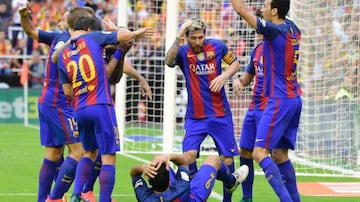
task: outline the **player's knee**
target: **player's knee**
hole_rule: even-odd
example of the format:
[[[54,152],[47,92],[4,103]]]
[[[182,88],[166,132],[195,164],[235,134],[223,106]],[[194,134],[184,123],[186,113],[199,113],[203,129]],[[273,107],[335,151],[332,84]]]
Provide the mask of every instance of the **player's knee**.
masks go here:
[[[45,158],[51,161],[52,161],[56,162],[60,160],[63,154],[64,150],[64,148],[62,147],[57,148],[53,147],[47,147],[45,153]]]
[[[288,160],[288,150],[282,149],[273,149],[271,153],[271,157],[275,163],[280,164]]]
[[[212,156],[208,156],[204,161],[203,164],[211,165],[212,166],[217,170],[219,170],[221,166],[221,164],[220,160],[218,156],[210,155]]]
[[[196,161],[197,155],[197,151],[193,150],[185,152],[184,151],[184,156],[185,156],[188,162],[188,163],[192,163],[192,162]]]
[[[269,155],[269,151],[265,148],[255,147],[253,152],[252,154],[252,158],[258,163],[260,163],[263,159]]]
[[[252,151],[244,148],[240,148],[240,156],[247,159],[252,159]]]
[[[70,156],[75,159],[78,160],[79,160],[83,157],[85,152],[83,148],[81,143],[79,142],[77,143],[70,144],[68,145],[69,151],[69,156]]]
[[[224,163],[226,165],[231,165],[234,161],[232,156],[228,157],[230,156],[220,156],[220,158]]]

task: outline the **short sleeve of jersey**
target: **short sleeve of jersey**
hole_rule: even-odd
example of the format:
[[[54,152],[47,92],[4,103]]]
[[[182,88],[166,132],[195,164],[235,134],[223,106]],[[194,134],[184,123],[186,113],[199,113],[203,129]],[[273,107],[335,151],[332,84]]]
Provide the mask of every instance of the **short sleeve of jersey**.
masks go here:
[[[68,75],[64,66],[64,65],[63,61],[59,58],[61,57],[59,57],[57,64],[59,68],[59,75],[60,83],[62,84],[66,83],[70,83],[70,78],[69,80]],[[58,55],[61,55],[62,51],[61,53]]]
[[[188,45],[183,45],[181,46],[180,46],[177,54],[175,60],[175,64],[181,66],[183,65],[182,60],[183,62],[182,55],[183,54],[185,53],[182,53],[186,51],[186,50],[185,46],[186,46]]]
[[[44,43],[50,46],[53,41],[59,34],[60,33],[52,32],[48,32],[41,30],[38,31],[38,36],[39,40],[37,40],[41,43]]]
[[[230,64],[237,60],[237,59],[234,53],[230,51],[229,50],[227,46],[223,41],[219,40],[217,41],[219,42],[217,42],[220,47],[219,47],[221,51],[222,59],[223,59],[225,63]]]
[[[260,18],[257,18],[257,31],[261,34],[263,34],[266,39],[271,40],[277,37],[279,31],[276,26],[276,25],[270,22]]]
[[[255,54],[256,51],[256,48],[252,51],[250,60],[246,68],[246,72],[247,72],[252,75],[255,75],[255,71],[254,62],[253,63]]]
[[[140,176],[136,176],[132,178],[132,182],[135,193],[138,201],[143,202],[141,201],[146,201],[147,197],[145,193],[149,193],[146,191],[149,189],[146,182],[144,178]]]
[[[117,38],[117,31],[110,32],[100,31],[93,31],[95,32],[90,32],[91,38],[97,42],[100,46],[111,45],[116,45],[118,43]]]

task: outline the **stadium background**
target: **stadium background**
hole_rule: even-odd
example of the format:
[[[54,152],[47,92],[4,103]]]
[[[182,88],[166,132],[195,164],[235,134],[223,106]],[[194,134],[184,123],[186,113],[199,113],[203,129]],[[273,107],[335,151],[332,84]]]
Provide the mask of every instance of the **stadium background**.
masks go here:
[[[296,21],[302,31],[302,41],[298,75],[304,93],[303,98],[304,104],[296,152],[292,152],[293,159],[298,163],[296,169],[302,175],[323,175],[360,176],[359,81],[359,56],[360,4],[358,0],[317,0],[292,0],[290,17]],[[123,100],[117,101],[117,108],[123,107],[124,126],[123,141],[123,151],[127,153],[151,153],[163,151],[164,143],[164,118],[165,69],[163,60],[165,53],[167,38],[175,39],[175,35],[165,35],[170,26],[166,24],[168,19],[176,17],[177,27],[187,18],[197,16],[208,23],[207,36],[222,39],[236,54],[242,65],[242,73],[248,61],[250,52],[255,44],[255,31],[236,15],[227,0],[202,0],[196,1],[186,0],[172,1],[153,0],[113,1],[72,1],[38,1],[31,1],[33,22],[41,29],[52,31],[58,31],[56,26],[64,10],[72,5],[88,5],[96,9],[97,18],[107,17],[119,23],[118,2],[126,2],[121,9],[126,11],[127,24],[130,29],[151,26],[157,31],[152,39],[135,41],[134,45],[128,55],[128,60],[148,81],[154,93],[153,102],[140,96],[138,81],[124,76],[121,89],[124,94]],[[0,123],[23,123],[25,117],[30,125],[37,125],[37,97],[40,91],[39,85],[34,85],[32,75],[29,75],[29,93],[25,100],[20,79],[22,68],[27,64],[30,70],[34,60],[33,52],[41,52],[43,62],[48,50],[46,46],[30,40],[24,35],[16,21],[16,8],[11,6],[21,1],[0,0],[0,7],[6,5],[5,10],[0,8],[1,23],[0,30],[7,36],[0,40],[0,84],[5,89],[0,89]],[[173,151],[181,152],[182,126],[186,100],[186,94],[180,70],[176,70],[176,88],[170,89],[175,92],[174,105],[175,122],[171,123],[175,129],[172,133]],[[246,111],[251,94],[251,87],[240,97],[234,96],[230,81],[226,87],[233,111],[236,135],[238,140],[242,121]],[[247,1],[251,10],[261,9],[263,0]],[[212,141],[208,140],[202,145],[203,153],[215,151]],[[167,16],[167,9],[177,6],[177,12]]]

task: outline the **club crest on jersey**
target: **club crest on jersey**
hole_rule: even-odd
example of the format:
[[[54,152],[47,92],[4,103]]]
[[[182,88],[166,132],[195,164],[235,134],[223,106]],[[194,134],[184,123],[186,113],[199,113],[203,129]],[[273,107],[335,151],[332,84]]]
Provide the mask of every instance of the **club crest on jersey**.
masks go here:
[[[202,61],[206,58],[205,57],[204,53],[198,53],[197,55],[197,59],[201,61]]]
[[[215,55],[214,51],[208,51],[210,52],[206,52],[206,58],[209,60],[213,59],[215,56]]]

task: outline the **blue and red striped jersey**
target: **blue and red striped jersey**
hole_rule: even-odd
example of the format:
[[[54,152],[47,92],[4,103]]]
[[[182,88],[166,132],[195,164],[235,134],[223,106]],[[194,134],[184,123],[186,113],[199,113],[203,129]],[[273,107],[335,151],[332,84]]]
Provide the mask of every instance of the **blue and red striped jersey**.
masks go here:
[[[71,83],[73,90],[73,102],[74,110],[92,105],[105,104],[113,105],[110,89],[110,85],[106,70],[106,67],[103,58],[103,50],[106,45],[117,45],[117,32],[107,32],[96,31],[84,34],[74,39],[72,39],[70,44],[63,50],[61,52],[58,59],[58,64],[61,70],[60,75],[61,83]]]
[[[265,95],[270,97],[279,98],[292,98],[300,96],[302,93],[301,89],[297,80],[297,68],[299,56],[299,44],[301,36],[301,33],[298,27],[291,21],[287,20],[282,24],[276,24],[257,18],[257,24],[258,32],[264,35],[264,43],[263,47],[265,86]]]
[[[263,43],[261,42],[256,46],[251,55],[251,58],[249,63],[246,68],[246,72],[250,74],[255,76],[255,84],[253,90],[253,94],[249,108],[249,110],[261,110],[265,109],[268,99],[264,94],[264,76],[263,55]]]
[[[54,32],[46,32],[39,29],[39,42],[44,43],[50,46],[49,54],[47,59],[46,66],[46,72],[44,85],[42,89],[41,94],[39,98],[39,104],[43,104],[48,105],[54,107],[61,107],[70,106],[71,104],[70,100],[65,96],[62,88],[60,83],[59,76],[58,68],[57,64],[53,63],[50,58],[53,53],[56,49],[62,45],[70,38],[70,34],[66,31],[62,33]]]
[[[216,39],[206,39],[204,44],[203,51],[197,54],[193,52],[188,44],[180,45],[176,60],[176,64],[179,65],[184,75],[186,82],[186,87],[188,95],[188,100],[187,109],[185,117],[198,119],[210,117],[222,117],[227,115],[231,115],[230,107],[225,93],[225,89],[223,88],[218,92],[212,92],[209,87],[211,81],[222,73],[222,60],[229,64],[236,61],[236,57],[227,57],[228,48],[223,41]]]

